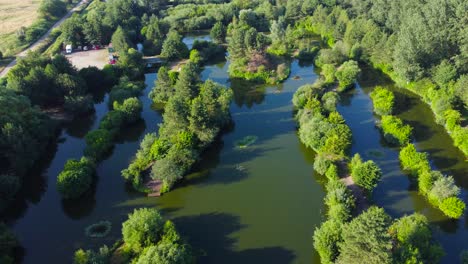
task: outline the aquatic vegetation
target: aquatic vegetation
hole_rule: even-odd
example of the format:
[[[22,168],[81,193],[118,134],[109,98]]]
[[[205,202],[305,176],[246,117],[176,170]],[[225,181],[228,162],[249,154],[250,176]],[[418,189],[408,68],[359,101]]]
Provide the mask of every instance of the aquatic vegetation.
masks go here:
[[[112,225],[110,221],[102,221],[95,223],[85,228],[85,233],[88,237],[97,238],[101,238],[107,236],[110,232],[112,228]]]
[[[235,142],[235,146],[240,149],[243,149],[248,147],[252,145],[257,141],[258,137],[253,135],[249,135]]]

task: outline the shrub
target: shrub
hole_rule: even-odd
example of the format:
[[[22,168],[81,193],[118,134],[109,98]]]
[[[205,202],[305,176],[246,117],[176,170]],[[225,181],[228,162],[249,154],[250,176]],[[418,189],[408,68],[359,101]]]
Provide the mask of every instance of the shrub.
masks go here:
[[[113,146],[113,137],[112,133],[105,129],[98,129],[88,133],[85,137],[86,143],[86,147],[84,151],[85,155],[94,159],[95,160],[99,160],[103,159],[105,155],[110,151]]]
[[[119,102],[114,102],[114,109],[122,113],[125,121],[125,123],[132,123],[136,121],[140,118],[140,116],[142,109],[142,104],[138,98],[134,97],[126,99],[125,99],[123,103],[119,105]]]
[[[399,156],[400,161],[403,169],[408,171],[412,176],[418,176],[420,173],[430,171],[429,162],[427,158],[427,153],[423,153],[417,152],[415,147],[413,144],[409,144],[401,149]]]
[[[66,199],[74,199],[79,197],[89,189],[92,183],[92,177],[94,173],[94,164],[87,158],[84,157],[79,160],[72,159],[67,161],[62,172],[58,175],[57,184],[57,188],[62,197]]]
[[[357,63],[357,62],[351,60],[351,61],[344,62],[337,70],[335,74],[335,76],[339,82],[339,86],[338,91],[342,92],[351,87],[356,80],[357,77],[360,72],[360,69]]]
[[[405,145],[409,143],[411,135],[412,129],[409,125],[404,125],[401,119],[397,118],[398,117],[392,116],[387,115],[382,117],[381,125],[384,133],[384,137],[387,142],[394,144],[401,145]]]
[[[325,78],[325,84],[331,84],[335,82],[335,77],[336,69],[334,65],[330,64],[324,64],[322,67],[321,76],[322,74]]]
[[[335,164],[331,164],[328,168],[325,173],[325,176],[330,180],[334,180],[339,178],[338,171],[338,169],[336,165]]]
[[[123,112],[117,111],[109,111],[103,118],[100,123],[99,126],[100,129],[109,131],[111,134],[118,131],[124,124],[125,122],[125,116]],[[114,105],[119,103],[118,102],[114,102]]]
[[[394,102],[394,94],[390,91],[382,87],[376,87],[370,94],[371,99],[372,97],[374,108],[374,112],[378,114],[383,116],[386,115],[391,115],[393,110]]]
[[[129,214],[129,218],[122,225],[122,231],[123,239],[125,243],[129,248],[135,252],[140,252],[146,247],[154,244],[158,242],[160,238],[161,232],[163,229],[164,222],[160,214],[157,209],[151,208],[143,208],[139,209],[135,209],[133,213]]]
[[[466,206],[464,202],[460,199],[457,197],[449,197],[444,200],[440,203],[439,207],[444,214],[451,218],[457,219],[461,217],[463,214]]]
[[[327,192],[325,199],[325,204],[329,207],[328,214],[329,218],[337,221],[343,223],[348,220],[351,216],[352,211],[355,206],[355,200],[349,189],[340,181],[336,179],[333,179],[328,182],[326,186]]]
[[[323,105],[324,109],[330,112],[336,111],[336,106],[339,100],[339,96],[336,92],[330,91],[332,92],[328,92],[323,95],[321,100]]]
[[[371,191],[376,187],[378,182],[382,176],[382,173],[379,167],[371,159],[359,165],[353,167],[351,174],[354,181],[358,185],[369,191]]]
[[[315,229],[313,237],[314,241],[313,245],[319,254],[321,259],[321,263],[330,264],[334,262],[338,255],[339,255],[338,244],[341,240],[341,225],[339,222],[332,220],[328,220],[319,227]]]
[[[444,176],[438,171],[423,171],[423,172],[419,174],[418,181],[418,187],[421,194],[427,195],[430,190],[431,190],[433,186],[435,181]]]

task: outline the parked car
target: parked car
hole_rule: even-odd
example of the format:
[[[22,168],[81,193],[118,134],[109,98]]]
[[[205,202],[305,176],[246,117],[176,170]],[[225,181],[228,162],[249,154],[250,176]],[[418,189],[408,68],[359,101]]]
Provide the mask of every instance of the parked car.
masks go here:
[[[66,45],[66,49],[64,50],[66,50],[66,54],[71,54],[72,52],[72,46],[73,45],[70,44]]]

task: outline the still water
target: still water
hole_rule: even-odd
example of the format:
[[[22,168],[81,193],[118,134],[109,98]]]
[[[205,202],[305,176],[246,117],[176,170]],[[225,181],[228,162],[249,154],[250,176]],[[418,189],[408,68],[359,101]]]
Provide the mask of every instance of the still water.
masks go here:
[[[144,105],[141,121],[123,131],[111,155],[98,166],[94,194],[73,203],[65,203],[61,201],[55,187],[56,178],[67,159],[80,157],[84,148],[84,134],[97,126],[98,122],[107,111],[107,97],[99,98],[94,117],[76,121],[62,131],[59,143],[52,147],[44,162],[41,175],[31,175],[31,179],[12,210],[4,217],[17,234],[24,249],[23,263],[70,263],[74,251],[79,248],[97,248],[103,244],[112,245],[115,240],[120,238],[121,224],[135,207],[156,207],[168,218],[173,220],[182,234],[194,248],[200,263],[319,263],[319,258],[312,245],[313,230],[324,220],[323,177],[316,175],[312,168],[314,153],[303,146],[297,136],[291,101],[294,92],[301,85],[314,82],[317,76],[312,65],[292,61],[291,77],[282,84],[275,86],[257,86],[228,78],[226,62],[205,67],[202,73],[202,80],[211,79],[229,87],[235,92],[231,108],[233,123],[206,152],[190,174],[172,191],[159,198],[147,198],[127,187],[120,173],[128,164],[138,148],[139,143],[146,133],[157,131],[158,125],[162,120],[161,114],[152,109],[147,95],[154,85],[156,74],[146,74],[145,79],[147,87],[140,98]],[[384,171],[384,177],[374,194],[374,202],[395,217],[418,211],[427,215],[434,227],[437,239],[442,242],[447,255],[443,262],[453,263],[461,249],[468,248],[466,220],[449,221],[427,203],[410,184],[408,177],[401,172],[398,161],[398,150],[385,144],[374,124],[378,118],[372,114],[372,106],[368,94],[376,85],[386,85],[397,92],[398,99],[408,106],[400,111],[399,116],[416,128],[415,142],[419,150],[430,151],[432,165],[446,173],[454,175],[459,186],[468,187],[465,178],[467,165],[462,154],[451,145],[450,139],[441,126],[435,125],[428,108],[413,95],[395,88],[380,75],[369,70],[364,70],[358,87],[344,96],[338,108],[353,132],[352,154],[358,152],[365,158],[376,160]],[[112,221],[111,234],[104,238],[92,239],[85,236],[84,227],[102,220]],[[254,144],[244,149],[237,149],[234,142],[246,136],[258,137]],[[183,40],[190,45],[197,38],[210,39],[206,36],[190,36]]]

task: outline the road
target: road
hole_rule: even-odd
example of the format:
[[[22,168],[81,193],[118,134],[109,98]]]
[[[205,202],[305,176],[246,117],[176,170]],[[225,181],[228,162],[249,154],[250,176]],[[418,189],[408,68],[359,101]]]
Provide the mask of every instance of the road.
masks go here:
[[[52,31],[54,29],[58,27],[68,18],[75,12],[79,11],[81,7],[85,4],[87,4],[88,0],[81,0],[75,7],[70,10],[58,21],[39,39],[34,43],[28,47],[28,48],[16,55],[16,58],[6,66],[0,74],[0,78],[4,77],[12,67],[16,65],[17,59],[26,56],[26,54],[30,51],[34,51],[38,49],[44,41],[48,38]]]

